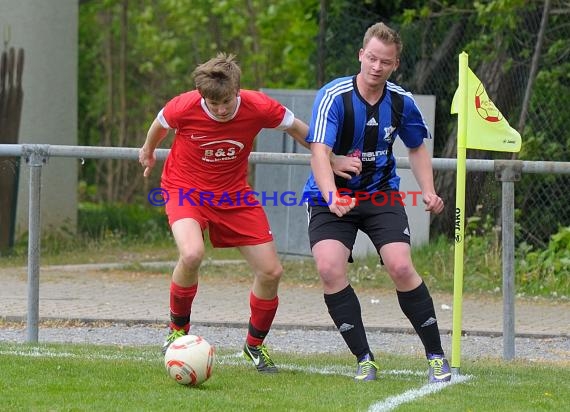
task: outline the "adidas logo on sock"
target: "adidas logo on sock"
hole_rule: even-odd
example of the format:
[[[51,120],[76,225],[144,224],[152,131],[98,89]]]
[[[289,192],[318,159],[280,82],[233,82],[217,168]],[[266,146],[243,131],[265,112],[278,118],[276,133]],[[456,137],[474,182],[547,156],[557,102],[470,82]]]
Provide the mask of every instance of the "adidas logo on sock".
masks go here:
[[[435,318],[431,317],[427,319],[420,327],[426,327],[431,325],[437,322],[437,320]]]
[[[354,325],[346,324],[348,323],[343,323],[338,329],[340,333],[343,333],[350,330],[354,328]]]

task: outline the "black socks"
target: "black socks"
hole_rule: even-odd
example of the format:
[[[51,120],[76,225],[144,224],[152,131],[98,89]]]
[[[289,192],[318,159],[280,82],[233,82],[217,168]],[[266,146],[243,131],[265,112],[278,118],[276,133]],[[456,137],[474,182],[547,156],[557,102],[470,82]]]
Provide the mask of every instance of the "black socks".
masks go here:
[[[428,290],[424,282],[415,289],[407,292],[397,291],[397,295],[400,306],[403,312],[410,321],[413,327],[419,336],[425,348],[426,354],[435,354],[444,355],[441,343],[440,335],[433,302]]]
[[[361,314],[361,307],[358,299],[352,287],[349,284],[345,289],[333,294],[324,294],[324,299],[331,317],[338,330],[352,353],[360,360],[368,353],[373,361],[374,357],[369,348]]]

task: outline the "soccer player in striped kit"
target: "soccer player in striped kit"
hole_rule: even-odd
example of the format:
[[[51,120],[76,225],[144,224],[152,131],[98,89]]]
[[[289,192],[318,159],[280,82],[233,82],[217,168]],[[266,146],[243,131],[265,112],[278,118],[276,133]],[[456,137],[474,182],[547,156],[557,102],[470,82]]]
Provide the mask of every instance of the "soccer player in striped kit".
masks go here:
[[[307,141],[311,146],[311,172],[302,195],[312,199],[308,204],[310,245],[323,286],[325,303],[332,319],[357,361],[356,381],[375,380],[379,364],[370,349],[362,319],[359,300],[347,277],[347,262],[352,261],[351,252],[359,228],[370,237],[386,270],[395,285],[399,303],[424,345],[429,369],[428,376],[429,382],[445,382],[451,379],[450,368],[443,351],[433,301],[425,284],[413,266],[410,247],[410,230],[402,199],[398,197],[400,179],[397,175],[393,146],[395,139],[400,138],[407,147],[412,171],[420,187],[426,211],[438,214],[444,210],[444,201],[435,193],[431,160],[423,140],[431,137],[427,126],[411,94],[387,79],[398,67],[402,44],[399,34],[382,23],[376,23],[366,31],[358,56],[361,66],[358,75],[335,79],[321,88],[316,97]],[[328,161],[332,154],[358,157],[362,160],[361,172],[348,179],[335,177]],[[380,193],[388,199],[382,206],[373,200]]]

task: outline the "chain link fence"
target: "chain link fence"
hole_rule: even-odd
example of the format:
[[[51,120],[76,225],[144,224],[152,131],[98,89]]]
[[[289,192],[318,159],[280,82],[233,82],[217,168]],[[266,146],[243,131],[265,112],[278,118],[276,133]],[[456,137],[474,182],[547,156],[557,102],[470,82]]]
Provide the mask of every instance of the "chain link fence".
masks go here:
[[[561,0],[521,2],[507,10],[447,9],[411,23],[394,22],[370,13],[365,4],[347,2],[327,14],[325,46],[325,81],[333,77],[355,73],[360,69],[357,55],[364,31],[374,22],[383,21],[400,32],[404,45],[400,66],[392,79],[413,93],[436,95],[436,113],[434,157],[456,157],[456,116],[450,114],[451,101],[458,85],[458,56],[463,50],[469,54],[469,65],[485,86],[490,97],[512,126],[521,132],[524,148],[517,154],[468,150],[468,158],[516,158],[524,160],[570,161],[570,110],[570,45],[567,40],[570,36],[570,3]],[[543,248],[561,227],[570,226],[570,196],[567,191],[570,181],[568,175],[525,175],[516,183],[517,241]],[[483,222],[490,215],[500,227],[500,185],[490,173],[467,173],[466,216],[479,216]],[[446,215],[436,218],[433,223],[433,234],[452,234],[455,197],[455,172],[436,172],[436,188],[447,204]]]

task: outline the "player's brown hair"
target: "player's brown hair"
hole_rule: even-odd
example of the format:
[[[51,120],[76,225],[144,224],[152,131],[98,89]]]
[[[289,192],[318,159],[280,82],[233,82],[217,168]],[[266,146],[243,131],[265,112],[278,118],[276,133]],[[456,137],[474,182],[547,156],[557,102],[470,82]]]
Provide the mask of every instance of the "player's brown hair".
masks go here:
[[[363,44],[362,48],[364,49],[372,38],[376,38],[384,43],[396,45],[397,51],[397,56],[398,58],[401,54],[403,46],[401,39],[398,33],[383,23],[379,22],[369,27],[365,33],[363,39]]]
[[[240,85],[241,70],[235,59],[235,55],[220,52],[215,57],[202,64],[198,65],[194,71],[193,76],[196,88],[204,98],[210,99],[216,101],[224,101],[227,97],[239,93]]]

